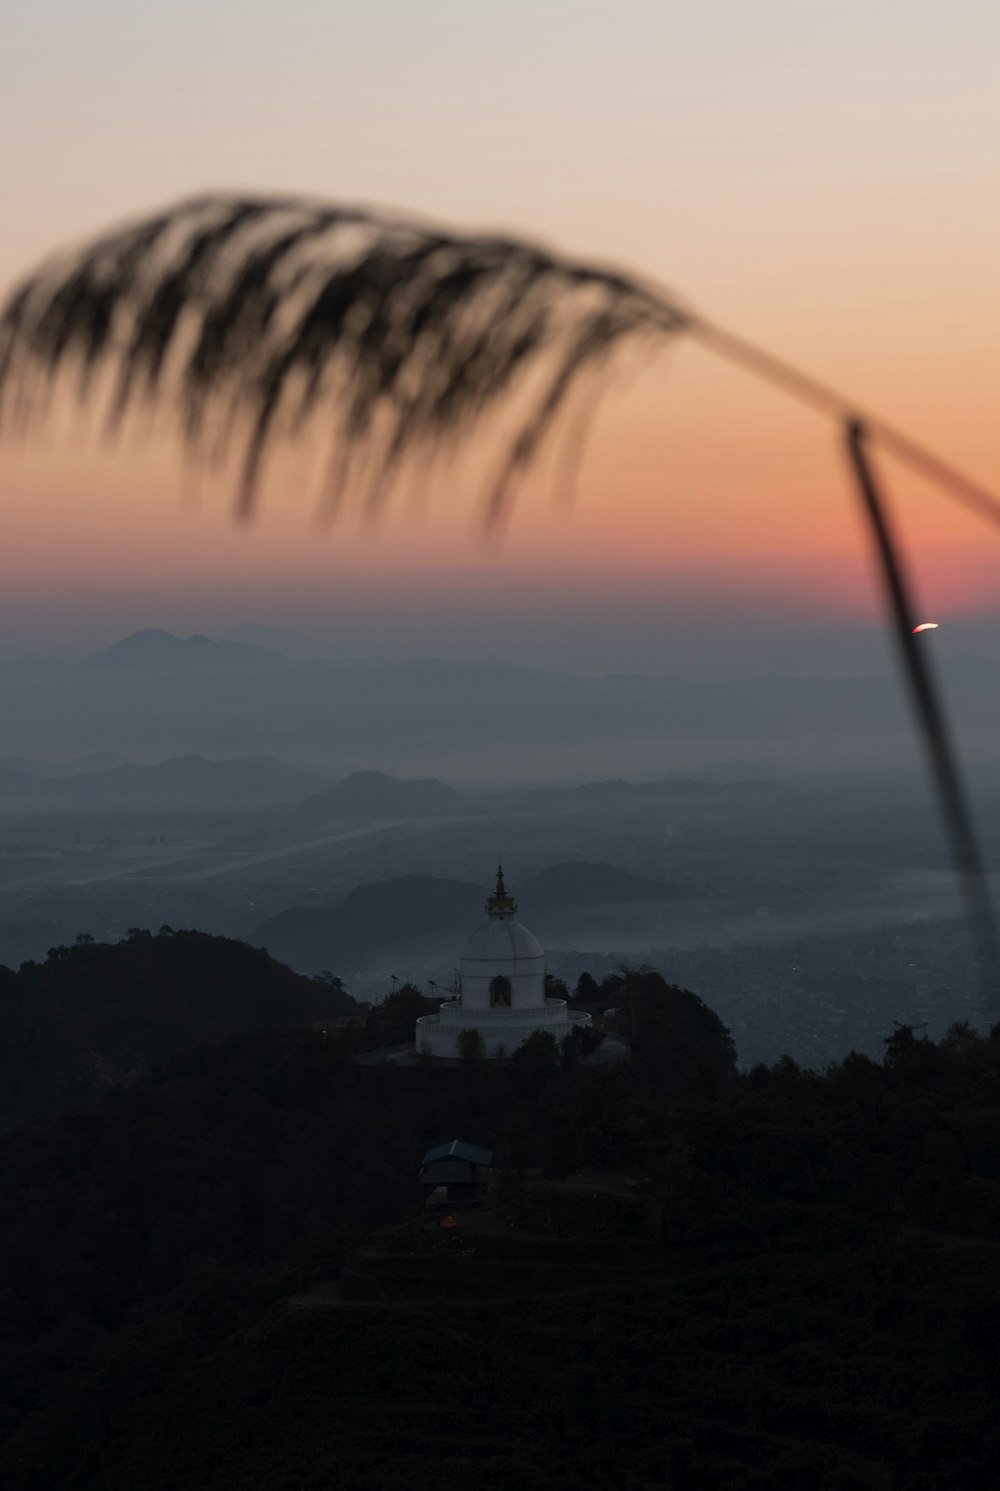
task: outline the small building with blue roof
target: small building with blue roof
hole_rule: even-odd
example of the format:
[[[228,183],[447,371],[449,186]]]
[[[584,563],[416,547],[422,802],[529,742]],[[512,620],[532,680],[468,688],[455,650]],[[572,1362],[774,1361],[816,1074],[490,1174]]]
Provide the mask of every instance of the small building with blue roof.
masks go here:
[[[476,1199],[488,1190],[492,1174],[493,1151],[460,1140],[454,1140],[428,1149],[422,1160],[419,1176],[419,1183],[427,1198],[439,1187],[444,1187],[448,1204]]]

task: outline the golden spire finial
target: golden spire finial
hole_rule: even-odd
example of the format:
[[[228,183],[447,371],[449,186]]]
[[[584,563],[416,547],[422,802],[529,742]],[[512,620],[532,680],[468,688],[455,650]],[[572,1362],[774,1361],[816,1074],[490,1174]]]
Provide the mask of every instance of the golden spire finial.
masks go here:
[[[497,866],[496,888],[494,894],[487,900],[486,909],[491,918],[511,917],[516,911],[516,903],[506,887],[501,863]]]

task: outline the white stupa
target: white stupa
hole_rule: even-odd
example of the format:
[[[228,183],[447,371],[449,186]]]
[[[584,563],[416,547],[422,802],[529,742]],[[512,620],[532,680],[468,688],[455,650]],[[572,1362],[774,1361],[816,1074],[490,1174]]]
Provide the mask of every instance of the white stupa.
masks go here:
[[[547,1031],[561,1041],[574,1026],[590,1025],[589,1013],[570,1011],[565,1000],[545,997],[544,949],[531,932],[515,920],[516,902],[505,888],[502,867],[498,867],[496,891],[485,903],[489,921],[472,933],[460,958],[460,989],[457,997],[444,1003],[438,1013],[418,1019],[416,1029],[417,1050],[438,1058],[455,1059],[462,1054],[458,1039],[463,1031],[477,1031],[487,1057],[508,1056],[537,1030]]]

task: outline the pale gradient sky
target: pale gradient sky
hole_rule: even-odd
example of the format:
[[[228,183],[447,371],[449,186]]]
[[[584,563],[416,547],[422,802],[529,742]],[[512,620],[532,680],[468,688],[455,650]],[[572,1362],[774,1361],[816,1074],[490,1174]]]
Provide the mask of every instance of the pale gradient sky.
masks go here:
[[[5,206],[0,281],[5,287],[49,250],[131,214],[205,187],[306,192],[394,206],[459,224],[500,226],[633,267],[867,403],[989,484],[1000,485],[1000,422],[996,417],[1000,192],[1000,10],[992,1],[746,0],[510,4],[183,0],[39,0],[7,19],[0,71],[0,191]],[[98,641],[147,623],[188,631],[261,617],[323,629],[398,630],[372,622],[380,607],[414,644],[498,633],[513,608],[510,647],[522,656],[563,636],[567,655],[599,646],[621,667],[662,627],[665,661],[682,617],[691,664],[699,638],[737,614],[765,640],[791,619],[866,637],[874,600],[851,492],[829,427],[683,345],[611,397],[598,423],[574,514],[553,512],[542,472],[525,492],[502,555],[484,553],[468,535],[475,493],[469,469],[438,480],[429,515],[397,515],[377,537],[342,526],[320,535],[311,519],[307,459],[281,466],[270,486],[262,520],[247,533],[229,523],[226,485],[206,487],[195,510],[169,448],[107,450],[64,431],[44,451],[0,452],[0,496],[6,521],[0,637],[88,633]],[[1000,539],[897,472],[890,473],[927,608],[947,620],[994,612]]]

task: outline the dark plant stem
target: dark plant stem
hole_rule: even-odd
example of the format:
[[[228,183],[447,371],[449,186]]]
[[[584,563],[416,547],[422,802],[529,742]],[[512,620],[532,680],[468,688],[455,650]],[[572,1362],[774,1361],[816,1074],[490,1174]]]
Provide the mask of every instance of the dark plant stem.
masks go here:
[[[742,367],[821,413],[840,421],[858,416],[849,413],[853,405],[844,395],[765,350],[722,328],[690,314],[682,329],[690,336],[729,361]],[[920,476],[942,487],[971,510],[995,524],[1000,524],[1000,501],[995,494],[897,429],[873,415],[866,415],[863,422],[869,438]]]
[[[866,449],[869,434],[863,421],[853,417],[844,423],[846,447],[871,531],[893,621],[903,669],[917,721],[925,745],[935,790],[961,885],[979,977],[984,1017],[991,1023],[998,1019],[997,990],[1000,973],[1000,946],[985,871],[946,718],[931,671],[927,654],[913,630],[917,624],[899,546],[893,535],[886,505],[880,494]]]

